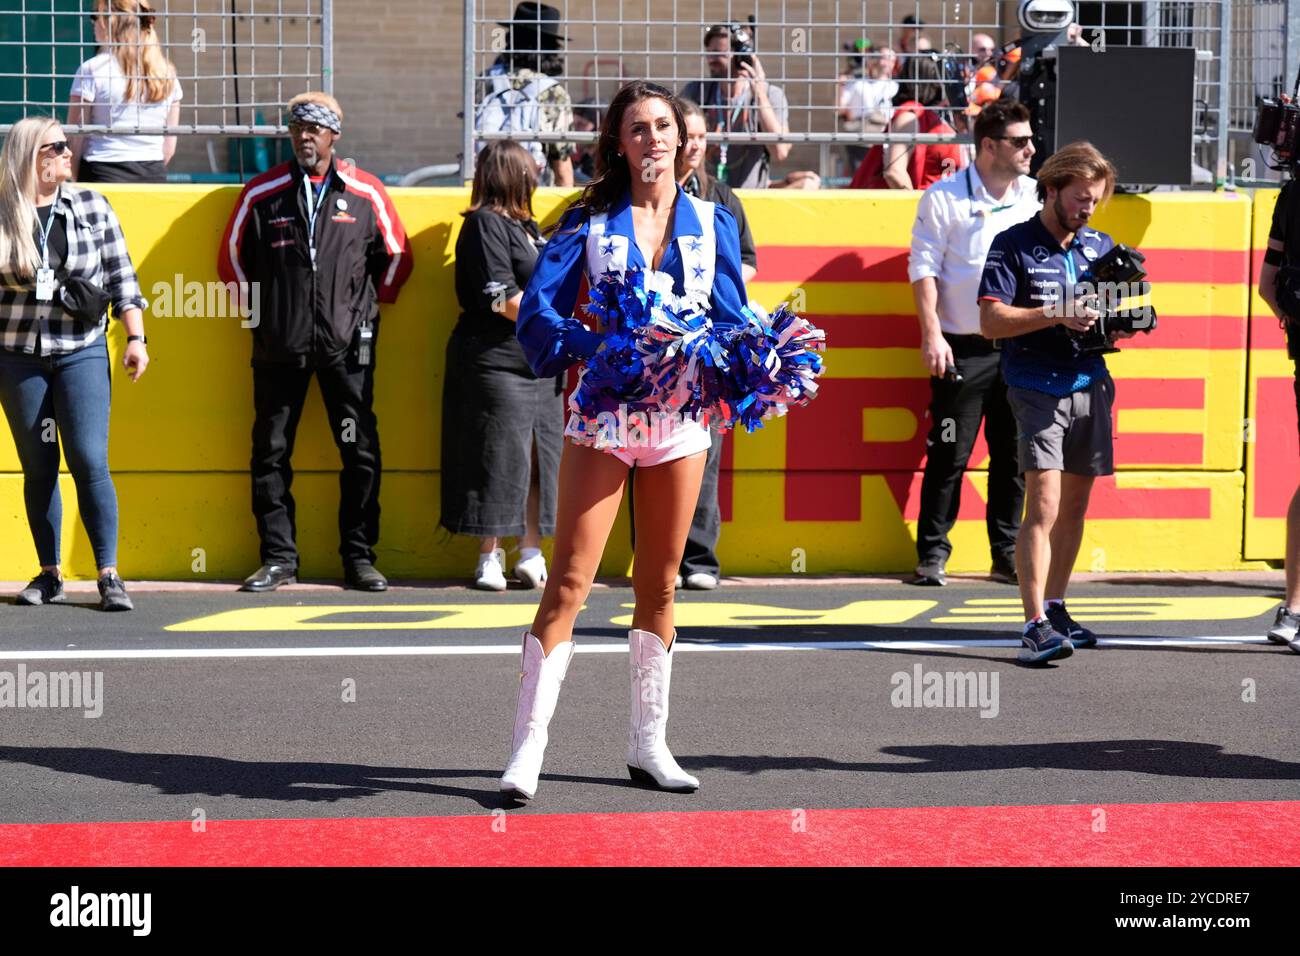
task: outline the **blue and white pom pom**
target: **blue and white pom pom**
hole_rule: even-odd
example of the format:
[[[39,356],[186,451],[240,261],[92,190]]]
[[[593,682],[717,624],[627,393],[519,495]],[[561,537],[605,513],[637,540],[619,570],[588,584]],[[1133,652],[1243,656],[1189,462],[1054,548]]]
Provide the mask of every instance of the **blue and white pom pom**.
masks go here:
[[[744,324],[717,330],[707,314],[707,301],[693,295],[674,296],[671,291],[647,286],[643,272],[629,271],[625,281],[612,274],[602,278],[591,292],[588,310],[609,333],[600,350],[588,360],[569,404],[576,415],[574,441],[603,448],[620,447],[628,414],[669,414],[707,424],[712,420],[726,430],[742,423],[749,432],[761,427],[762,420],[785,414],[789,408],[808,403],[817,393],[816,379],[823,371],[824,332],[782,306],[770,319],[756,303],[746,310]]]
[[[723,429],[730,429],[741,423],[749,432],[761,427],[763,420],[785,415],[790,408],[805,405],[816,397],[818,385],[816,380],[824,371],[825,332],[791,311],[784,303],[769,318],[755,302],[746,311],[747,322],[722,332],[723,351],[728,360],[721,389],[712,396],[711,408]]]

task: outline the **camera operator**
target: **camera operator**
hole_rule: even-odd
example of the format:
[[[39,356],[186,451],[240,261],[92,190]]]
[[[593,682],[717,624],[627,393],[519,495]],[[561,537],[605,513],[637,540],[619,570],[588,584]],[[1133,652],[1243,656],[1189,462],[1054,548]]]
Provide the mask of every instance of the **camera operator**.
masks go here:
[[[980,113],[973,126],[977,157],[973,166],[930,185],[922,195],[913,228],[909,272],[922,334],[922,356],[931,376],[930,428],[917,534],[918,563],[914,585],[945,585],[945,565],[953,547],[948,536],[959,510],[962,478],[983,419],[990,458],[986,514],[993,578],[1016,584],[1015,545],[1023,508],[1024,484],[1016,460],[1016,427],[999,367],[1001,357],[981,334],[976,296],[987,251],[1000,231],[1039,212],[1035,183],[1027,174],[1034,154],[1028,108],[1017,102],[995,102]]]
[[[1283,184],[1275,205],[1268,243],[1260,274],[1259,294],[1286,329],[1289,356],[1294,360],[1300,359],[1300,197],[1294,179]],[[1267,635],[1270,641],[1289,644],[1292,650],[1300,654],[1300,642],[1296,639],[1300,624],[1300,486],[1290,502],[1287,514],[1285,559],[1286,589],[1284,604],[1278,608],[1273,626]],[[1295,387],[1298,415],[1300,415],[1300,366],[1298,366]]]
[[[1040,214],[1003,232],[991,243],[979,290],[981,332],[988,338],[1002,340],[1002,372],[1019,429],[1019,465],[1026,479],[1027,510],[1017,540],[1017,571],[1026,618],[1019,660],[1036,663],[1070,656],[1075,648],[1095,646],[1096,637],[1071,619],[1064,604],[1068,582],[1082,539],[1086,510],[1095,477],[1113,473],[1112,409],[1115,387],[1100,353],[1082,354],[1069,331],[1085,333],[1099,318],[1095,296],[1075,297],[1079,275],[1115,245],[1109,236],[1086,227],[1093,213],[1113,192],[1116,174],[1110,162],[1090,143],[1074,142],[1048,158],[1039,171],[1037,192],[1044,205]]]
[[[789,107],[783,88],[768,82],[764,69],[755,53],[752,25],[714,25],[705,35],[706,62],[711,79],[690,82],[680,94],[703,107],[710,131],[759,132],[789,134]],[[721,143],[706,167],[709,175],[732,188],[768,188],[770,184],[770,160],[783,161],[792,149],[789,143],[772,144],[771,150],[763,143]]]

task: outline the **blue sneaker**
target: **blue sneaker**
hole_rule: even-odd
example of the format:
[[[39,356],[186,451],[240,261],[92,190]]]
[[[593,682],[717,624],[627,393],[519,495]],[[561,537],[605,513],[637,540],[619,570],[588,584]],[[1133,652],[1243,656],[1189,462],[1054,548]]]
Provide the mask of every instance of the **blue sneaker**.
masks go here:
[[[1063,604],[1049,605],[1045,612],[1048,619],[1054,629],[1067,637],[1075,648],[1083,647],[1088,648],[1095,647],[1097,643],[1096,635],[1073,620]]]
[[[1027,663],[1044,663],[1051,660],[1068,658],[1073,652],[1073,645],[1066,636],[1058,632],[1048,620],[1040,620],[1031,625],[1029,630],[1022,633],[1023,646],[1018,654],[1018,660]]]

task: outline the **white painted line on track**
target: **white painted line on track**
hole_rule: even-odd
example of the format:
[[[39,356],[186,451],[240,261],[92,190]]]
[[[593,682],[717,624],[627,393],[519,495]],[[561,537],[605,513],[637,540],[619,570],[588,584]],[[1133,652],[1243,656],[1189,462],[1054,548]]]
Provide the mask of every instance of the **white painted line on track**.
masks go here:
[[[521,653],[519,644],[502,645],[269,647],[73,649],[45,650],[0,650],[0,661],[55,660],[140,660],[329,657],[440,656],[483,656]],[[866,641],[731,643],[707,644],[680,642],[677,653],[762,651],[933,650],[939,649],[1018,648],[1021,642],[1011,639],[987,639],[926,641]],[[1130,647],[1157,646],[1186,647],[1229,645],[1269,644],[1265,637],[1239,636],[1099,638],[1099,646]],[[579,643],[577,651],[582,654],[603,653],[627,653],[626,643]]]

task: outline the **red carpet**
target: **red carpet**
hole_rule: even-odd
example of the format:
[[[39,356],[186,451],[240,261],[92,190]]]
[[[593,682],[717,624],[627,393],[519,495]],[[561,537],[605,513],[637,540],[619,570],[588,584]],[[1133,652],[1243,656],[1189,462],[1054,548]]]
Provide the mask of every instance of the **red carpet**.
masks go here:
[[[208,821],[206,832],[193,832],[189,822],[0,824],[0,866],[127,866],[292,865],[319,866],[604,865],[647,866],[777,865],[1050,866],[1244,866],[1300,865],[1300,832],[1293,824],[1300,801],[1190,804],[745,811],[600,814],[487,813],[470,817]]]

